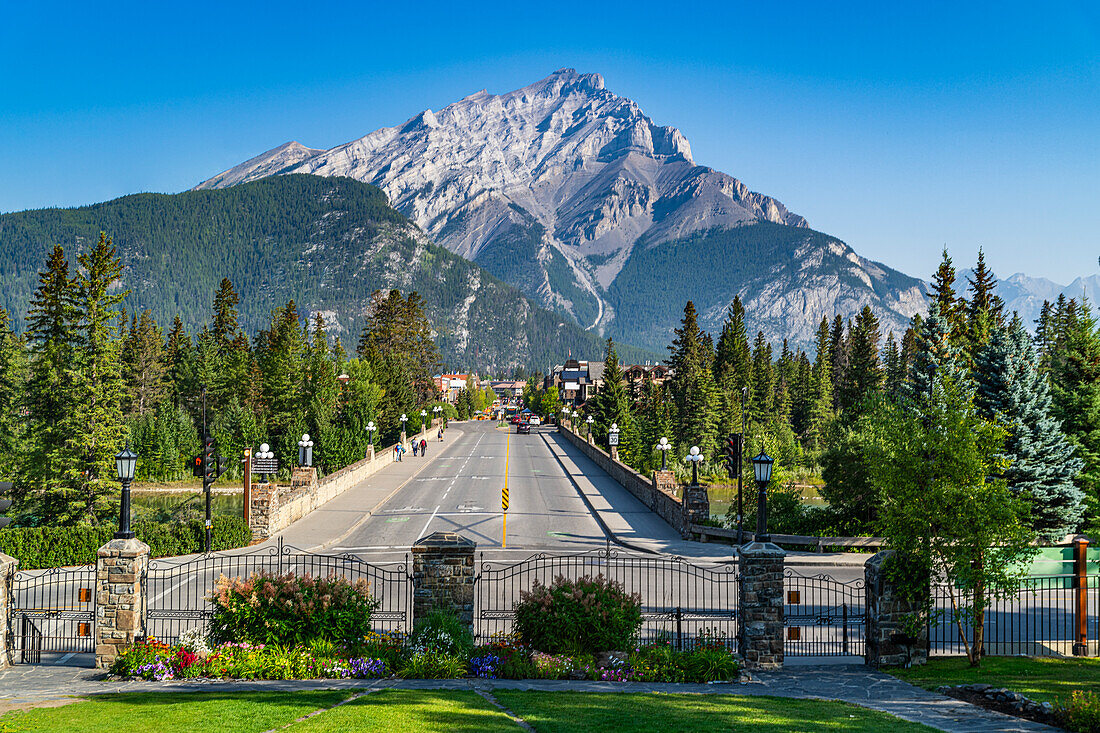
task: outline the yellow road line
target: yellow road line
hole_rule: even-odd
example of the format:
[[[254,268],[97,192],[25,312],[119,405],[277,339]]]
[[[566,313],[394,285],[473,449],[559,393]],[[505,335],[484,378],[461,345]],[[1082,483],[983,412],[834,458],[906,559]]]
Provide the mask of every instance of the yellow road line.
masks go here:
[[[504,490],[507,491],[508,477],[509,453],[510,443],[510,438],[511,430],[506,435],[506,451],[504,475]],[[506,548],[507,522],[507,511],[502,509],[503,517],[502,548]]]

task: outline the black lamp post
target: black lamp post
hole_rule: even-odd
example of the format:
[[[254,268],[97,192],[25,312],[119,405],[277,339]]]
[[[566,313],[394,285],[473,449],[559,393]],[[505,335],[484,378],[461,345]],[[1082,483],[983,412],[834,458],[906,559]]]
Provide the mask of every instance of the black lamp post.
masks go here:
[[[667,470],[667,453],[672,447],[672,446],[665,437],[661,437],[656,447],[656,449],[660,451],[662,456],[662,465],[661,470],[662,472]]]
[[[762,448],[761,453],[752,459],[758,490],[757,525],[756,534],[756,542],[770,542],[770,536],[767,530],[767,505],[766,488],[771,479],[774,460],[767,455]]]
[[[114,539],[133,539],[135,535],[131,528],[130,520],[131,508],[131,501],[130,486],[135,474],[137,454],[131,451],[127,445],[124,449],[115,456],[117,477],[122,485],[119,531],[114,534]]]
[[[376,429],[375,423],[371,419],[368,423],[365,429],[368,435],[368,445],[369,449],[373,450],[373,439],[374,433]]]
[[[692,486],[698,487],[698,465],[704,458],[698,446],[692,446],[686,459],[692,463]]]

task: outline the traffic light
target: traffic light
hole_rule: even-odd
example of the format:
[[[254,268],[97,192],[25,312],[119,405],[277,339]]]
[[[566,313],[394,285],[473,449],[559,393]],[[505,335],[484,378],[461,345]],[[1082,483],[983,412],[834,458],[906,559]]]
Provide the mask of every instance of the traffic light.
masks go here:
[[[726,447],[727,467],[730,476],[735,477],[737,473],[741,448],[741,434],[731,434],[727,439]]]
[[[12,505],[12,499],[7,497],[11,491],[13,486],[12,482],[0,482],[0,513],[8,511]],[[11,518],[7,516],[0,516],[0,528],[7,527],[11,522]]]
[[[206,480],[212,481],[216,477],[215,473],[216,469],[214,457],[214,441],[212,437],[208,436],[204,436],[203,441],[202,464],[202,477]]]
[[[197,454],[192,461],[192,468],[193,476],[201,478],[204,477],[203,462],[203,454]]]
[[[215,478],[219,477],[224,474],[228,467],[228,459],[227,459],[219,454],[215,456],[216,469]]]

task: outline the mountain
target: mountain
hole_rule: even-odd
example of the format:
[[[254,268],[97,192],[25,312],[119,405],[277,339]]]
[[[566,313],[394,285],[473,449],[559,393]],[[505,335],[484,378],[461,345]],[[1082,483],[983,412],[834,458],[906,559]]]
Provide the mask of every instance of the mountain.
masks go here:
[[[1044,301],[1055,302],[1061,293],[1068,298],[1075,298],[1079,303],[1084,296],[1095,307],[1100,300],[1100,275],[1076,278],[1067,286],[1063,286],[1047,279],[1028,276],[1021,273],[1017,273],[997,283],[996,292],[1005,302],[1005,308],[1008,313],[1016,311],[1029,329],[1034,331]],[[972,277],[972,270],[963,270],[959,276],[959,282],[966,283],[964,278]]]
[[[5,286],[0,292],[0,304],[12,314],[14,326],[22,330],[28,303],[50,248],[61,243],[70,257],[96,241],[101,230],[113,237],[123,263],[125,286],[132,291],[125,304],[129,311],[150,308],[162,326],[178,314],[193,333],[208,320],[214,293],[222,277],[229,277],[241,294],[240,321],[249,334],[266,327],[271,310],[294,298],[304,317],[320,311],[349,351],[355,350],[370,295],[377,289],[415,290],[422,295],[447,367],[503,373],[517,366],[540,368],[570,352],[583,358],[602,358],[604,346],[598,337],[529,302],[519,291],[503,283],[478,266],[432,243],[417,226],[389,206],[379,188],[349,179],[296,175],[273,177],[227,189],[166,195],[139,194],[76,209],[46,209],[0,215],[0,268]],[[632,362],[655,358],[653,354],[623,346],[623,358]]]
[[[809,229],[806,221],[775,199],[752,191],[729,175],[694,162],[689,142],[677,128],[656,125],[633,101],[607,91],[600,76],[563,69],[534,84],[497,96],[481,90],[436,112],[425,110],[399,126],[384,128],[329,150],[316,150],[291,141],[199,184],[197,190],[222,188],[276,174],[299,173],[349,177],[380,186],[394,206],[445,248],[476,262],[543,305],[569,316],[576,324],[654,349],[663,349],[688,295],[713,326],[735,294],[757,305],[747,311],[752,328],[762,328],[769,337],[807,345],[821,316],[852,315],[869,302],[887,328],[900,329],[925,303],[919,281],[862,258],[841,241]]]

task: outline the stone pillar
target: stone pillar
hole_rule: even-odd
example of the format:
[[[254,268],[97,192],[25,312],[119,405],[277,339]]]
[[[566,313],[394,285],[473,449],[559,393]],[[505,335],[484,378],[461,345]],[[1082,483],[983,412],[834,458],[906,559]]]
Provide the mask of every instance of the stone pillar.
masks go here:
[[[375,458],[375,447],[373,443],[368,445],[367,453],[366,457],[368,461],[373,462]]]
[[[254,486],[252,493],[249,520],[249,527],[251,531],[253,541],[266,539],[271,536],[270,528],[272,519],[278,507],[278,489],[274,483],[267,482]]]
[[[610,456],[612,461],[618,462],[619,458],[618,447],[616,446],[610,446]]]
[[[894,554],[894,550],[884,550],[872,556],[865,564],[865,663],[871,667],[890,666],[904,666],[927,663],[929,650],[927,623],[908,623],[919,610],[920,603],[913,603],[901,598],[896,585],[885,575],[886,564]],[[917,628],[916,636],[908,636],[913,627]]]
[[[143,584],[150,557],[150,547],[138,539],[113,539],[98,550],[96,582],[96,606],[94,626],[96,668],[107,669],[119,654],[144,631],[146,610]]]
[[[417,541],[411,548],[413,559],[413,623],[425,616],[434,608],[447,608],[453,610],[464,624],[472,627],[474,596],[474,555],[476,543],[453,532],[436,532]]]
[[[675,497],[679,497],[679,484],[675,477],[674,471],[668,470],[659,470],[653,472],[653,485],[656,490]]]
[[[704,485],[690,485],[683,488],[682,509],[684,532],[690,532],[690,524],[698,524],[710,518],[708,488]]]
[[[318,475],[316,467],[297,467],[293,469],[291,481],[291,490],[295,491],[299,489],[303,489],[315,490],[318,482]]]
[[[15,663],[13,644],[13,632],[11,628],[11,603],[14,579],[18,564],[17,560],[3,553],[0,553],[0,668],[5,668]]]
[[[785,551],[773,543],[754,542],[741,546],[739,553],[739,650],[744,660],[746,669],[780,669],[784,661],[784,565]]]

